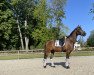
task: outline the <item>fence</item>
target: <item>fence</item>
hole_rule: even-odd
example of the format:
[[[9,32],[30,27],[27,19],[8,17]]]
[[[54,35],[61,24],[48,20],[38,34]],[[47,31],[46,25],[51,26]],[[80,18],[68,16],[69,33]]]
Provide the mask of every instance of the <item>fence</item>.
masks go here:
[[[94,47],[81,47],[80,49],[76,49],[76,50],[87,51],[94,51]]]
[[[37,50],[33,49],[35,50],[19,50],[5,51],[0,51],[0,60],[13,59],[24,59],[35,58],[39,57],[37,58],[42,57],[43,57],[43,49],[35,49]],[[90,55],[88,56],[93,55],[94,55],[94,47],[86,47],[88,48],[83,48],[79,51],[80,50],[76,50],[71,53],[73,56],[83,56]],[[58,52],[60,53],[55,53],[55,56],[65,56],[65,53],[62,54],[62,52]]]
[[[4,51],[0,51],[0,59],[4,60],[5,59],[24,59],[38,57],[42,57],[43,55],[43,49],[36,49],[32,50],[18,50]]]

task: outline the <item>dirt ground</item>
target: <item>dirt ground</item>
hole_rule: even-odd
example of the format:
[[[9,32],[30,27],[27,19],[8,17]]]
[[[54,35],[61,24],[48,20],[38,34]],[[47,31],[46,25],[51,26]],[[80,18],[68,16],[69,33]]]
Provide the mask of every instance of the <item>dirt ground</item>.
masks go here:
[[[56,67],[54,68],[50,66],[50,65],[49,63],[47,67],[48,68],[43,68],[43,58],[28,59],[12,60],[0,60],[0,75],[94,75],[94,56],[77,56],[73,57],[70,57],[70,69],[68,69],[64,68],[65,61],[65,57],[55,57],[54,60]],[[48,58],[48,64],[50,61]]]

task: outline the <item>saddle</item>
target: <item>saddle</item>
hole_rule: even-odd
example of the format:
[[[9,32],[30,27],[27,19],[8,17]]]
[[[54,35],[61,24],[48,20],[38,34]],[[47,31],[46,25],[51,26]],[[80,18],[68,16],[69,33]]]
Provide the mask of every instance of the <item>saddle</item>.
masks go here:
[[[63,38],[61,39],[55,40],[55,46],[57,47],[61,47],[65,45],[65,39],[67,38]]]

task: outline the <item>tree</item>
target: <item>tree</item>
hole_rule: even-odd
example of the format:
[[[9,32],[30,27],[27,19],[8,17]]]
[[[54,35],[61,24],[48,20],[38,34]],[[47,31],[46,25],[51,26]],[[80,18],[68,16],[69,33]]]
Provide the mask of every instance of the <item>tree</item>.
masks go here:
[[[9,8],[9,2],[8,4],[6,0],[1,0],[0,3],[0,48],[2,49],[6,48],[4,49],[8,49],[11,45],[10,34],[11,36],[12,31],[11,31],[13,26],[15,25],[15,19],[13,17],[13,13]],[[9,44],[10,44],[10,45],[9,46]]]
[[[39,2],[35,8],[34,13],[34,18],[36,18],[38,23],[38,28],[37,26],[34,30],[34,32],[32,32],[32,35],[33,37],[36,41],[38,44],[40,42],[42,44],[46,41],[52,39],[57,39],[62,36],[59,35],[63,34],[64,37],[64,32],[65,28],[68,28],[66,27],[65,27],[62,21],[62,20],[65,16],[64,9],[64,7],[66,0],[62,0],[56,1],[58,0],[51,0],[53,1],[49,0],[51,1],[47,0],[39,0]]]
[[[93,47],[94,45],[94,30],[92,30],[90,35],[88,39],[87,40],[87,44],[88,46]],[[90,13],[94,14],[94,2],[92,5],[92,8],[90,9]],[[93,19],[94,21],[94,17],[93,15]]]
[[[78,41],[78,42],[81,46],[81,47],[85,46],[85,42],[82,36],[81,35]]]
[[[4,49],[8,48],[13,49],[11,48],[20,49],[24,49],[28,50],[28,46],[29,47],[32,45],[36,47],[43,47],[43,44],[48,40],[52,39],[56,39],[59,37],[63,37],[59,35],[63,34],[64,36],[64,32],[63,27],[65,30],[65,27],[62,20],[63,19],[65,15],[64,11],[64,7],[66,0],[58,0],[60,1],[55,0],[51,1],[52,0],[1,0],[3,1],[0,1],[0,32],[0,48]],[[48,2],[49,2],[50,1],[51,5],[51,7]],[[62,26],[62,31],[61,29]]]
[[[19,31],[20,38],[21,42],[22,49],[24,49],[24,45],[25,45],[25,49],[28,50],[29,39],[30,35],[29,32],[30,28],[32,28],[34,24],[33,21],[34,21],[33,16],[33,10],[35,6],[36,2],[35,4],[36,1],[32,0],[22,0],[24,1],[20,0],[11,0],[12,3],[11,4],[13,8],[12,10],[13,10],[16,20],[17,18],[17,23]],[[31,30],[32,32],[32,29]],[[24,43],[26,44],[23,44]]]
[[[63,20],[64,17],[65,19],[65,14],[64,7],[66,3],[66,0],[52,0],[51,2],[50,11],[50,15],[53,17],[51,19],[53,24],[55,25],[58,30],[58,37],[56,38],[60,38],[60,37],[63,32],[63,36],[66,34],[64,34],[68,29],[69,28],[64,25],[62,20]]]
[[[94,4],[93,2],[92,7],[90,10],[90,11],[94,16]],[[94,21],[94,17],[93,15],[93,19]]]
[[[94,47],[94,30],[92,30],[90,35],[88,39],[87,40],[87,45],[91,47]]]

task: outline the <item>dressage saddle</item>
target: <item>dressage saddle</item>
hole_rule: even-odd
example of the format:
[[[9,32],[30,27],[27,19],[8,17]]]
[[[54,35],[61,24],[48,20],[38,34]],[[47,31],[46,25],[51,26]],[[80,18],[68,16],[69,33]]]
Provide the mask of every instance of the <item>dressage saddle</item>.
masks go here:
[[[55,45],[56,47],[60,47],[64,45],[65,39],[66,38],[60,38],[62,39],[55,40]]]

